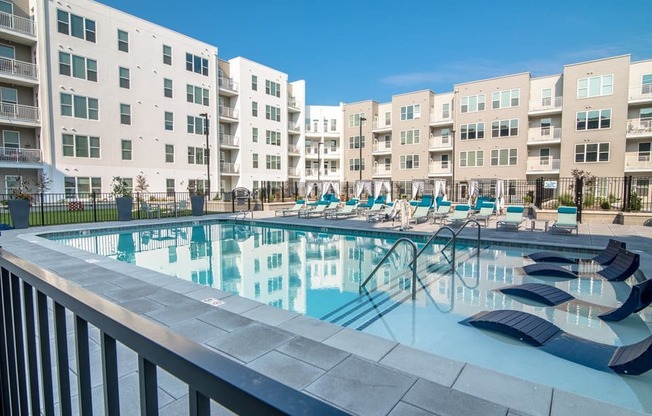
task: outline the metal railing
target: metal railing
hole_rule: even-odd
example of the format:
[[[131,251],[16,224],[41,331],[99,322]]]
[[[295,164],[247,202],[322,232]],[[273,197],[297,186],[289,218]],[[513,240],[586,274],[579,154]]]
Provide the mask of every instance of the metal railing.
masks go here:
[[[40,118],[39,115],[39,111],[38,107],[29,106],[17,104],[2,102],[0,105],[0,118],[8,118],[14,120],[21,120],[33,122],[39,122]]]
[[[404,243],[409,244],[412,250],[413,258],[411,262],[412,276],[412,300],[416,300],[416,290],[417,274],[416,261],[418,256],[417,253],[417,246],[412,240],[408,238],[402,237],[397,240],[388,251],[381,259],[377,265],[367,277],[359,286],[359,293],[362,293],[362,290],[393,252],[397,248],[399,244]]]
[[[449,113],[448,117],[444,117],[443,115],[433,114],[432,114],[430,118],[430,122],[431,124],[444,123],[452,123],[453,119],[451,115]]]
[[[232,78],[226,77],[219,77],[218,79],[218,83],[219,87],[225,89],[230,90],[236,92],[238,91],[238,83],[234,82]]]
[[[294,123],[290,122],[288,124],[288,129],[291,131],[300,131],[300,125],[298,123]]]
[[[291,107],[296,108],[300,108],[300,102],[296,100],[296,98],[292,96],[288,96],[288,106]]]
[[[26,78],[34,80],[38,80],[38,69],[37,65],[27,62],[19,61],[14,59],[4,58],[0,58],[0,73],[7,74],[23,78]]]
[[[231,163],[221,163],[220,166],[220,171],[223,173],[239,173],[240,169],[240,168],[239,164]]]
[[[34,36],[35,34],[35,26],[33,20],[17,16],[4,12],[0,12],[0,27],[6,29],[23,34]]]
[[[392,149],[392,143],[390,142],[378,142],[380,143],[375,143],[374,142],[372,151],[375,153],[391,153]]]
[[[219,135],[220,141],[220,145],[225,146],[239,146],[239,137],[231,135],[223,134],[222,133]]]
[[[55,274],[5,251],[0,258],[0,291],[2,302],[2,328],[0,339],[0,370],[3,375],[1,403],[3,414],[36,414],[55,415],[55,406],[60,414],[71,415],[75,396],[80,414],[89,415],[93,413],[93,385],[91,381],[92,367],[101,368],[104,412],[110,415],[119,414],[121,405],[133,398],[120,395],[118,348],[119,343],[136,353],[139,384],[139,406],[142,415],[155,415],[159,413],[157,369],[163,369],[188,386],[188,415],[209,415],[211,399],[238,414],[314,414],[345,415],[342,411],[309,395],[304,394],[177,334],[151,320],[130,311]],[[69,358],[76,356],[77,396],[72,395]],[[91,328],[99,329],[100,352],[97,359],[91,351]],[[67,318],[72,314],[74,342],[68,343]]]
[[[646,135],[650,135],[652,132],[652,119],[645,119],[647,118],[641,119],[637,118],[635,119],[628,119],[627,132],[628,136]]]
[[[529,106],[529,111],[540,111],[561,110],[563,102],[563,97],[547,97],[549,98],[544,98],[537,100],[530,101]]]
[[[41,149],[16,148],[4,147],[0,147],[0,163],[4,162],[5,163],[30,164],[43,164]]]
[[[431,136],[430,138],[429,145],[430,150],[431,149],[444,148],[452,148],[452,142],[450,137],[448,136]]]
[[[235,108],[224,106],[219,106],[219,112],[220,116],[236,119],[238,118],[238,112]]]
[[[652,100],[652,84],[642,84],[641,86],[635,87],[629,89],[629,100]]]
[[[560,159],[554,159],[549,156],[537,156],[533,157],[528,157],[527,162],[527,172],[539,172],[558,171],[560,168]]]
[[[538,142],[557,141],[561,140],[562,134],[562,129],[557,127],[551,128],[542,128],[530,128],[528,135],[528,142]]]
[[[452,172],[452,164],[449,162],[434,162],[429,164],[429,174],[451,174]]]

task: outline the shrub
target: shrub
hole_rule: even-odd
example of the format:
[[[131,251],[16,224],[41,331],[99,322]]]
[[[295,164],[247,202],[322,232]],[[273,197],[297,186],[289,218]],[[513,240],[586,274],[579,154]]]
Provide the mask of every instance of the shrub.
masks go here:
[[[595,202],[595,198],[593,195],[589,194],[590,195],[585,195],[583,201],[583,206],[587,208],[589,207],[593,207],[596,201]]]
[[[563,194],[558,196],[558,204],[561,206],[574,206],[574,199],[572,195],[570,194]]]
[[[630,199],[630,202],[629,207],[631,211],[640,211],[642,208],[642,198],[638,196],[636,192],[632,192]]]

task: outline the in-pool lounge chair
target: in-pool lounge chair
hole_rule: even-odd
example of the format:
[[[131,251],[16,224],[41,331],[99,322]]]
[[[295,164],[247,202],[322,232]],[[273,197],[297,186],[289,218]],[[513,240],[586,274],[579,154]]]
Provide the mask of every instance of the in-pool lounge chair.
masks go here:
[[[572,233],[573,229],[578,235],[577,211],[577,207],[563,206],[559,206],[557,212],[557,220],[552,224],[551,229],[552,232],[559,231],[569,231]]]
[[[470,212],[470,207],[466,204],[460,204],[455,206],[452,214],[444,218],[444,220],[448,225],[455,226],[460,226],[468,220]]]
[[[508,206],[507,209],[505,218],[496,222],[496,228],[499,229],[518,230],[523,222],[524,220],[523,215],[524,211],[524,207],[520,206]]]
[[[591,259],[584,259],[570,258],[560,253],[547,251],[542,251],[533,253],[525,256],[536,262],[546,262],[557,263],[576,264],[582,262],[590,262],[592,261],[604,266],[611,264],[618,254],[620,248],[626,249],[626,243],[612,239],[610,239],[605,249]]]
[[[298,215],[298,214],[301,210],[305,209],[305,202],[302,200],[297,200],[294,206],[287,208],[276,210],[275,211],[275,216],[281,216]]]
[[[476,220],[479,222],[484,221],[485,228],[487,228],[489,218],[494,214],[495,204],[492,202],[483,202],[479,212],[473,215],[472,219]]]
[[[325,212],[325,218],[330,219],[338,219],[352,217],[357,215],[357,211],[358,201],[357,199],[352,199],[347,201],[344,206],[339,209],[334,210]]]
[[[432,223],[434,224],[438,220],[443,223],[443,219],[450,215],[451,203],[450,201],[441,201],[438,206],[436,210],[436,211],[431,214]]]

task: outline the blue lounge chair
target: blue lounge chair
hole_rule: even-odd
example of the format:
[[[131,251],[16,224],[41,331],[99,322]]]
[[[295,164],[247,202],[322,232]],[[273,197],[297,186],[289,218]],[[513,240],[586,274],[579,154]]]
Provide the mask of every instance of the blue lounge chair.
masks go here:
[[[487,229],[488,221],[495,211],[495,204],[492,202],[487,202],[483,202],[479,212],[471,217],[478,221],[484,221],[485,228]]]
[[[519,230],[520,226],[524,220],[523,215],[524,211],[524,207],[520,206],[508,206],[507,209],[505,218],[496,222],[496,228],[508,229],[513,230]]]
[[[551,229],[552,232],[559,231],[559,230],[572,232],[574,230],[578,235],[577,211],[577,207],[559,206],[557,213],[557,220],[552,224]]]
[[[305,209],[305,201],[301,200],[296,200],[295,205],[289,208],[285,208],[277,210],[275,210],[275,216],[282,215],[280,216],[297,215],[301,210]]]
[[[415,222],[413,223],[417,224],[422,220],[427,222],[428,219],[431,212],[431,207],[429,206],[417,206],[413,213],[411,218],[409,221],[409,223]]]
[[[443,219],[450,215],[451,202],[449,201],[441,201],[438,206],[436,210],[436,211],[431,214],[432,223],[434,224],[438,219],[443,223]]]
[[[626,249],[626,243],[618,241],[613,239],[609,239],[608,245],[597,255],[590,259],[576,259],[567,257],[560,253],[545,251],[537,252],[527,255],[531,260],[538,262],[563,263],[570,264],[574,264],[582,262],[588,262],[592,261],[604,265],[609,265],[616,257],[620,248]]]
[[[325,218],[330,219],[337,219],[351,217],[357,215],[358,199],[352,199],[347,201],[344,206],[339,209],[332,211],[325,211]]]
[[[465,204],[459,204],[461,205],[456,205],[452,214],[452,215],[445,217],[444,220],[446,223],[452,226],[459,226],[468,220],[470,212],[470,207]]]

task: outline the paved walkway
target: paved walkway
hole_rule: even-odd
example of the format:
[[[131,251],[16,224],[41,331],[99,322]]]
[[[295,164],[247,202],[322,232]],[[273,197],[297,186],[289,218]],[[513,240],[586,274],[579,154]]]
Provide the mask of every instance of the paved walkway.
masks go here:
[[[79,285],[250,367],[284,383],[334,404],[353,414],[366,415],[534,415],[575,416],[579,414],[606,415],[635,415],[639,413],[464,363],[443,358],[390,341],[278,309],[211,288],[200,287],[192,283],[78,250],[38,237],[41,233],[68,230],[91,229],[125,226],[125,223],[102,223],[2,231],[2,249],[40,265]],[[554,235],[540,231],[496,231],[494,219],[482,233],[483,239],[508,243],[526,243],[587,249],[604,247],[609,238],[616,237],[627,242],[628,249],[641,253],[641,269],[652,276],[652,227],[581,224],[578,235]],[[398,230],[389,222],[369,222],[358,218],[347,220],[276,218],[270,212],[255,212],[255,220],[357,229]],[[171,377],[164,374],[160,378],[159,397],[162,415],[175,415],[187,407],[187,388]],[[131,397],[138,388],[136,357],[131,351],[121,351],[120,386],[122,397]],[[439,227],[423,223],[413,227],[409,232],[432,234]],[[101,398],[101,377],[93,372],[94,398]],[[216,308],[199,301],[209,297],[225,302]],[[478,230],[471,228],[462,231],[461,236],[474,239]],[[137,406],[126,406],[122,414],[138,414]],[[167,221],[157,220],[133,221],[130,226]],[[190,219],[179,218],[168,222],[184,222]],[[93,403],[101,411],[101,402],[97,400]]]

